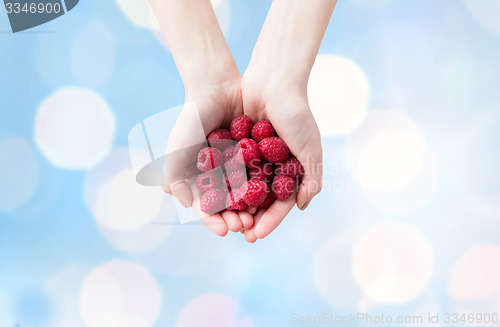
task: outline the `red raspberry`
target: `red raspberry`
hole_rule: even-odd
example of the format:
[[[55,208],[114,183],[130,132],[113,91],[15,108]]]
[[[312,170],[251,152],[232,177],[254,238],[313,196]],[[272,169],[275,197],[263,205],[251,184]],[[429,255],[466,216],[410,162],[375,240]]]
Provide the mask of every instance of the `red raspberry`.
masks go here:
[[[225,170],[228,171],[232,171],[244,169],[244,165],[240,162],[243,162],[243,159],[239,160],[236,160],[238,156],[242,157],[242,154],[238,154],[238,147],[234,146],[228,146],[224,151],[223,155],[225,164],[224,165]]]
[[[244,169],[245,166],[239,161],[235,158],[234,158],[232,159],[231,159],[224,164],[224,167],[226,171],[237,171],[243,169]]]
[[[245,115],[244,115],[236,117],[232,121],[230,127],[230,131],[232,136],[234,140],[238,141],[244,138],[250,138],[253,125],[253,124],[249,117]]]
[[[228,188],[232,189],[236,188],[240,188],[243,183],[247,181],[247,177],[245,168],[242,166],[240,166],[244,169],[232,170],[234,171],[229,171],[225,174],[224,175],[223,180],[226,184]]]
[[[260,208],[267,209],[275,202],[276,198],[276,197],[273,192],[269,192],[266,198],[263,203],[259,206]]]
[[[231,145],[233,141],[230,131],[226,129],[216,129],[209,134],[207,138],[208,143],[211,147],[215,147],[220,149],[222,150]]]
[[[226,198],[226,202],[225,203],[227,210],[245,210],[248,208],[248,204],[243,201],[240,194],[240,189],[232,189],[228,194]]]
[[[239,147],[239,151],[235,156],[237,160],[249,167],[254,168],[259,164],[261,155],[260,156],[259,148],[258,144],[253,140],[248,138],[244,138],[238,142],[237,147]]]
[[[295,178],[302,176],[304,173],[304,169],[301,163],[293,156],[289,158],[284,162],[276,165],[276,175],[285,175],[290,177]]]
[[[270,122],[266,120],[261,120],[254,125],[252,129],[252,136],[255,141],[258,142],[262,141],[263,139],[271,137],[276,136],[276,133],[274,128]]]
[[[209,171],[214,169],[220,166],[223,162],[223,158],[222,154],[220,150],[216,148],[206,147],[199,151],[198,156],[197,164],[197,168],[202,171]]]
[[[280,163],[285,161],[289,156],[290,152],[289,148],[285,142],[281,138],[277,137],[271,137],[263,140],[259,143],[259,150],[266,160],[272,163]]]
[[[219,188],[222,184],[221,180],[221,176],[215,171],[209,171],[211,172],[206,172],[201,174],[197,176],[196,183],[199,190],[203,193],[213,189]]]
[[[293,193],[295,189],[296,185],[295,179],[292,178],[285,175],[279,175],[274,178],[272,185],[272,190],[278,200],[285,200],[289,198]]]
[[[259,165],[254,168],[250,168],[249,173],[250,179],[263,181],[266,182],[270,182],[272,179],[274,172],[273,165],[269,163],[265,163],[261,162]]]
[[[240,189],[240,192],[243,199],[249,206],[254,207],[258,207],[266,198],[269,191],[268,185],[265,182],[256,180],[251,180],[244,183]]]
[[[238,152],[238,148],[235,146],[228,146],[228,147],[224,149],[223,154],[224,162],[226,162],[233,158]]]
[[[213,189],[205,193],[204,193],[201,199],[200,204],[201,211],[208,214],[213,214],[223,210],[225,207],[226,193],[221,190],[217,189]]]

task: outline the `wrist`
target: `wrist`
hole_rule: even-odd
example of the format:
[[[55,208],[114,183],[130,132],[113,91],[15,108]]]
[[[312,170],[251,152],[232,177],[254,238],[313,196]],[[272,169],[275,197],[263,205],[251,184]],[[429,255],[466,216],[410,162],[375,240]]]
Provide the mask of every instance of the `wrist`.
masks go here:
[[[267,62],[252,59],[242,78],[242,88],[254,90],[257,93],[263,98],[270,99],[283,94],[295,94],[301,96],[307,97],[307,87],[309,72],[307,71],[298,71],[291,69],[284,63],[271,64],[270,61],[265,61]]]
[[[186,93],[186,95],[203,93],[208,90],[219,88],[229,87],[236,84],[239,84],[241,80],[241,76],[233,59],[225,60],[222,58],[213,58],[205,57],[203,62],[196,61],[186,63],[180,71],[183,81]]]

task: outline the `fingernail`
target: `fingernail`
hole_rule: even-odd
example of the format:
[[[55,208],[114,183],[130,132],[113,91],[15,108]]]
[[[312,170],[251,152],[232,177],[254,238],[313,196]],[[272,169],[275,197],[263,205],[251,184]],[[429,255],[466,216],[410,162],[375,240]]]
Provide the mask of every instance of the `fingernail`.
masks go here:
[[[179,199],[177,199],[178,201],[183,207],[188,208],[189,208],[187,204],[183,201]]]
[[[309,201],[308,201],[302,206],[301,210],[305,210],[309,205],[311,201],[310,199]]]

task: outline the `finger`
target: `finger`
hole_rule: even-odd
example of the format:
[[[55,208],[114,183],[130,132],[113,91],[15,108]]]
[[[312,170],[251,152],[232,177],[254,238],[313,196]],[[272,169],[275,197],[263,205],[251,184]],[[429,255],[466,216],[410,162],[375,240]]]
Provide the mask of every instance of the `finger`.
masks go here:
[[[236,232],[240,231],[243,227],[243,224],[241,220],[239,215],[235,212],[226,210],[221,213],[222,217],[226,223],[228,227],[232,232]]]
[[[247,242],[251,243],[255,243],[258,238],[257,237],[255,233],[255,227],[258,223],[262,217],[262,216],[265,211],[264,209],[259,209],[254,216],[254,222],[253,227],[245,231],[244,235]]]
[[[283,201],[275,201],[263,214],[258,224],[255,225],[255,235],[260,239],[265,237],[278,227],[278,226],[286,216],[290,212],[294,206],[296,201],[296,195],[295,193],[287,199]]]
[[[216,234],[222,237],[226,236],[229,230],[227,225],[224,220],[220,214],[213,214],[211,215],[199,216],[202,221],[207,228]]]
[[[222,237],[223,237],[227,234],[229,230],[227,224],[219,213],[209,215],[201,211],[200,206],[200,198],[196,196],[193,200],[192,208],[195,213],[209,230]]]
[[[188,179],[193,177],[199,173],[196,167],[196,162],[198,151],[207,145],[204,130],[200,118],[199,113],[195,105],[186,103],[173,128],[168,139],[164,161],[164,172],[166,191],[170,191],[179,201],[184,207],[191,207],[193,198],[189,193],[188,189],[184,183]]]
[[[163,185],[162,188],[164,192],[168,194],[172,194],[170,189],[169,185]]]
[[[250,231],[246,230],[244,234],[245,240],[249,243],[255,243],[258,238],[256,236],[254,230]]]
[[[251,215],[255,214],[256,210],[257,212],[257,207],[248,207],[246,211]]]
[[[180,203],[182,205],[186,208],[188,208],[192,205],[193,197],[192,193],[191,188],[185,181],[178,181],[178,182],[171,184],[170,187],[171,193]]]
[[[302,156],[297,157],[302,164],[304,168],[304,174],[302,178],[301,184],[298,190],[297,197],[297,206],[300,210],[304,210],[312,199],[315,196],[321,191],[322,187],[322,176],[323,174],[321,145],[319,145],[314,153],[308,153]]]
[[[252,215],[246,211],[239,211],[238,213],[243,225],[243,229],[248,230],[246,229],[250,229],[253,225],[254,223],[254,219]]]

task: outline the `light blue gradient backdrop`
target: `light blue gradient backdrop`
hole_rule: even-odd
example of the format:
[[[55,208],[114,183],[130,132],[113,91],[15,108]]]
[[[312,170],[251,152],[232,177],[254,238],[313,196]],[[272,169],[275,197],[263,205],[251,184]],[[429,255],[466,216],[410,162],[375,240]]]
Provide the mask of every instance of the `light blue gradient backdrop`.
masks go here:
[[[85,199],[85,181],[93,168],[81,170],[61,169],[51,164],[35,144],[35,118],[41,102],[59,89],[68,86],[90,88],[106,100],[116,119],[113,148],[126,148],[128,132],[138,122],[165,109],[181,104],[184,99],[183,85],[169,51],[150,30],[134,26],[113,1],[82,1],[74,10],[58,19],[27,32],[11,35],[5,11],[0,12],[0,142],[21,136],[34,150],[38,177],[33,194],[13,209],[0,211],[0,327],[52,326],[59,321],[83,324],[79,306],[83,276],[70,275],[66,296],[50,289],[46,283],[67,266],[80,267],[83,274],[111,260],[119,259],[140,264],[148,269],[159,285],[162,296],[160,313],[153,326],[174,326],[181,312],[188,302],[205,293],[217,293],[228,296],[218,303],[225,313],[236,312],[237,318],[210,321],[195,326],[228,326],[247,314],[248,321],[235,324],[244,326],[289,326],[289,313],[310,314],[353,312],[360,310],[375,313],[410,315],[431,312],[500,312],[500,278],[488,276],[483,270],[500,259],[496,252],[500,245],[500,91],[500,34],[484,28],[462,1],[339,1],[319,53],[346,57],[355,62],[368,78],[370,86],[369,112],[387,108],[404,113],[418,128],[439,166],[430,197],[414,208],[402,213],[389,212],[372,203],[363,191],[347,192],[326,187],[306,212],[293,211],[271,236],[252,245],[246,243],[240,233],[218,238],[200,225],[175,225],[165,242],[148,253],[137,255],[113,247],[103,236]],[[414,256],[422,255],[431,270],[429,278],[417,271],[414,278],[423,282],[409,299],[377,303],[367,300],[355,276],[353,257],[362,234],[386,222],[413,227],[430,247],[434,259],[404,246],[396,259],[398,269],[414,269]],[[240,70],[244,71],[271,1],[248,1],[230,0],[226,37]],[[0,198],[8,199],[32,182],[22,173],[18,182],[7,179],[12,171],[35,165],[29,155],[17,154],[1,151]],[[324,138],[325,164],[342,166],[346,157],[346,136]],[[98,63],[77,68],[71,60],[86,60],[85,52],[115,56],[112,68]],[[340,180],[355,180],[349,172],[325,173],[325,183],[331,185]],[[470,271],[461,272],[458,261],[471,249],[477,261],[470,261]],[[475,282],[487,290],[475,298],[461,287],[476,289]],[[452,285],[455,277],[472,276],[467,285]],[[120,156],[110,166],[124,167],[127,156]],[[20,161],[19,165],[5,162],[10,154]],[[69,320],[61,320],[60,311],[71,311]],[[494,4],[490,12],[500,15],[500,4]],[[95,39],[93,35],[104,30],[110,33]],[[239,308],[224,308],[235,300]],[[107,40],[114,43],[114,50],[109,50]],[[77,35],[81,43],[75,46]]]

